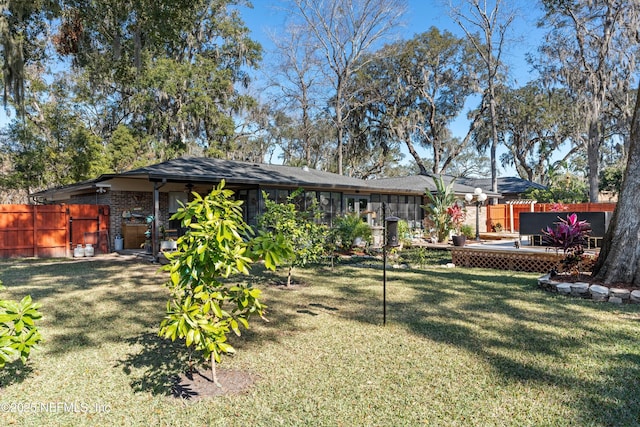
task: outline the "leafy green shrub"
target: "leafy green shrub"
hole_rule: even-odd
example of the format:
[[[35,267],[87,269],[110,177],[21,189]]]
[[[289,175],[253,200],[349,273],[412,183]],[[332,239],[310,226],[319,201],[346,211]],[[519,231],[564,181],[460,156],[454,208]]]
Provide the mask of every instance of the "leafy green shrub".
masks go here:
[[[544,189],[540,189],[531,187],[522,195],[523,198],[535,200],[541,203],[563,202],[566,203],[580,203],[588,201],[588,186],[584,179],[578,176],[572,174],[568,174],[552,179],[548,187]]]
[[[268,195],[263,192],[266,212],[258,218],[259,227],[265,234],[277,236],[285,240],[292,249],[291,255],[282,262],[288,266],[287,286],[291,285],[292,275],[294,267],[302,267],[310,263],[317,262],[324,253],[328,235],[328,227],[316,222],[321,214],[315,205],[311,206],[307,211],[298,211],[294,202],[300,193],[298,190],[289,196],[286,203],[280,203],[268,199]]]
[[[460,228],[460,233],[470,239],[475,237],[475,233],[471,225],[465,224],[463,224]]]
[[[35,324],[42,316],[38,311],[40,304],[32,302],[31,296],[26,296],[19,302],[8,300],[0,300],[0,369],[2,369],[9,363],[19,360],[25,364],[32,351],[42,339],[41,335],[37,329]],[[4,289],[0,280],[0,290]]]
[[[428,265],[443,265],[452,262],[451,257],[451,252],[447,250],[442,250],[430,249],[423,247],[413,247],[406,250],[403,250],[400,255],[400,261],[405,262],[414,267],[418,267],[422,268]]]
[[[617,195],[620,191],[622,184],[624,173],[625,168],[624,164],[618,164],[603,168],[599,174],[599,190],[602,192],[610,192],[614,195]]]
[[[253,231],[243,220],[241,207],[242,201],[231,200],[232,191],[224,189],[224,181],[204,198],[194,192],[194,201],[179,209],[171,218],[179,220],[188,231],[177,240],[178,251],[166,254],[171,263],[163,268],[171,274],[167,285],[171,294],[166,314],[160,325],[159,336],[172,339],[185,339],[186,346],[200,352],[205,360],[211,360],[212,379],[217,385],[216,364],[220,362],[220,354],[235,353],[234,348],[227,343],[227,334],[231,331],[240,336],[239,325],[249,328],[248,320],[253,315],[263,316],[264,306],[258,301],[261,291],[248,284],[231,284],[223,280],[237,274],[249,274],[249,266],[259,255],[264,258],[266,267],[272,269],[283,259],[290,255],[290,249],[283,240],[263,235],[251,239]]]
[[[398,221],[397,229],[399,242],[401,242],[405,248],[411,246],[412,242],[411,229],[410,231],[409,225],[407,221],[402,219]]]
[[[354,213],[348,213],[344,215],[337,217],[334,222],[334,228],[333,230],[336,236],[336,240],[340,242],[340,247],[344,250],[350,250],[354,245],[355,241],[359,238],[368,243],[371,243],[372,239],[372,235],[371,228],[368,223],[364,222],[358,214]]]

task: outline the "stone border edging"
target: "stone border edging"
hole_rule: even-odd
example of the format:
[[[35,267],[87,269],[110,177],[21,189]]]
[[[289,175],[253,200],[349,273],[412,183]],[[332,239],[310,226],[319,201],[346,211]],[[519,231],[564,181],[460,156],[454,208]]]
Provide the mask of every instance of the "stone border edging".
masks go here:
[[[562,282],[549,279],[551,278],[549,273],[538,278],[538,286],[542,289],[551,292],[563,295],[583,298],[601,302],[607,301],[614,304],[631,303],[640,304],[640,290],[631,291],[627,289],[614,288],[582,282]]]

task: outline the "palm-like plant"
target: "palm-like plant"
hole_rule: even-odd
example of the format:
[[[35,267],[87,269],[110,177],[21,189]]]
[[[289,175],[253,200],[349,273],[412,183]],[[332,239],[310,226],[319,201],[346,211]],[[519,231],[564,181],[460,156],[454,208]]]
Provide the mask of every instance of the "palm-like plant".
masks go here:
[[[453,189],[454,179],[447,185],[441,176],[432,176],[436,189],[433,193],[428,190],[425,193],[429,203],[423,206],[429,219],[433,225],[439,242],[448,240],[449,233],[454,227],[453,221],[448,209],[457,202]]]

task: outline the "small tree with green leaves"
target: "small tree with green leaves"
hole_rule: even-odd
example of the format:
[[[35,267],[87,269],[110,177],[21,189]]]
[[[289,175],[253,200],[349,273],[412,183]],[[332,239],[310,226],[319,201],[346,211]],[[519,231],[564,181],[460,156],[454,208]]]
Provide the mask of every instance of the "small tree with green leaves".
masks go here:
[[[265,203],[265,213],[260,216],[258,223],[262,232],[287,241],[292,250],[291,256],[287,258],[283,264],[288,267],[287,286],[291,285],[293,271],[294,267],[303,267],[310,263],[317,262],[326,251],[326,243],[328,239],[328,228],[324,225],[318,223],[321,214],[315,202],[305,210],[301,211],[296,207],[295,200],[302,194],[300,189],[289,196],[286,203],[280,203],[270,200],[267,194],[263,192],[263,196]]]
[[[0,300],[0,369],[3,369],[8,364],[18,360],[25,364],[31,352],[42,339],[41,335],[36,326],[36,321],[42,317],[38,310],[41,304],[33,303],[30,296],[26,296],[19,302],[8,300]],[[4,288],[0,280],[0,290]]]
[[[274,239],[263,234],[253,238],[253,231],[243,220],[241,202],[232,199],[233,192],[224,188],[224,181],[204,198],[193,192],[194,200],[179,209],[172,219],[180,220],[187,232],[177,240],[178,251],[166,255],[171,262],[163,268],[171,274],[167,285],[171,293],[166,314],[160,325],[160,336],[172,339],[184,339],[186,346],[201,352],[204,359],[211,362],[212,380],[219,386],[216,371],[216,363],[220,363],[221,355],[236,352],[227,341],[227,334],[231,331],[240,336],[240,325],[249,328],[249,318],[253,315],[263,317],[265,306],[258,300],[262,292],[248,284],[232,284],[229,279],[232,275],[243,274],[248,275],[250,266],[259,256],[264,258],[266,267],[273,270],[280,261],[288,257],[291,251],[283,239]]]

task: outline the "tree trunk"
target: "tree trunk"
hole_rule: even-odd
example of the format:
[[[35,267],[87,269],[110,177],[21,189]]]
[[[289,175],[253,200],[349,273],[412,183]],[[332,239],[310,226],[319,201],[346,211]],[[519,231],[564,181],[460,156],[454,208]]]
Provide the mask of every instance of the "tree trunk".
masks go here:
[[[492,73],[491,56],[489,59],[489,84],[488,82],[489,90],[489,102],[492,138],[490,149],[491,177],[491,191],[498,193],[497,186],[498,179],[497,172],[497,160],[498,130],[498,124],[496,108],[495,92],[493,82],[493,76],[496,73]],[[498,204],[498,198],[492,198],[489,203],[494,204]]]
[[[419,169],[419,175],[430,176],[430,174],[427,170],[422,159],[417,151],[411,141],[411,137],[403,131],[403,139],[406,145],[409,152],[414,159]]]
[[[338,120],[337,131],[337,163],[338,175],[343,175],[343,135],[342,122]]]
[[[335,114],[336,114],[335,121],[337,132],[337,146],[336,150],[337,162],[337,175],[343,175],[343,148],[344,142],[343,140],[344,136],[343,129],[344,123],[342,99],[343,87],[343,81],[342,76],[338,76],[338,79],[336,87]]]
[[[599,194],[599,166],[601,133],[596,119],[592,118],[589,128],[587,147],[588,174],[589,192],[589,201],[593,203],[597,203]]]
[[[638,215],[638,207],[640,203],[640,97],[637,97],[632,125],[628,160],[618,202],[603,242],[603,246],[593,271],[594,279],[605,284],[623,283],[640,286],[640,215]]]
[[[213,381],[216,386],[221,388],[222,386],[219,382],[217,377],[216,366],[216,362],[215,357],[213,351],[211,354],[212,379]]]
[[[287,281],[286,285],[287,287],[291,286],[292,278],[292,274],[293,266],[291,266],[288,270]]]

